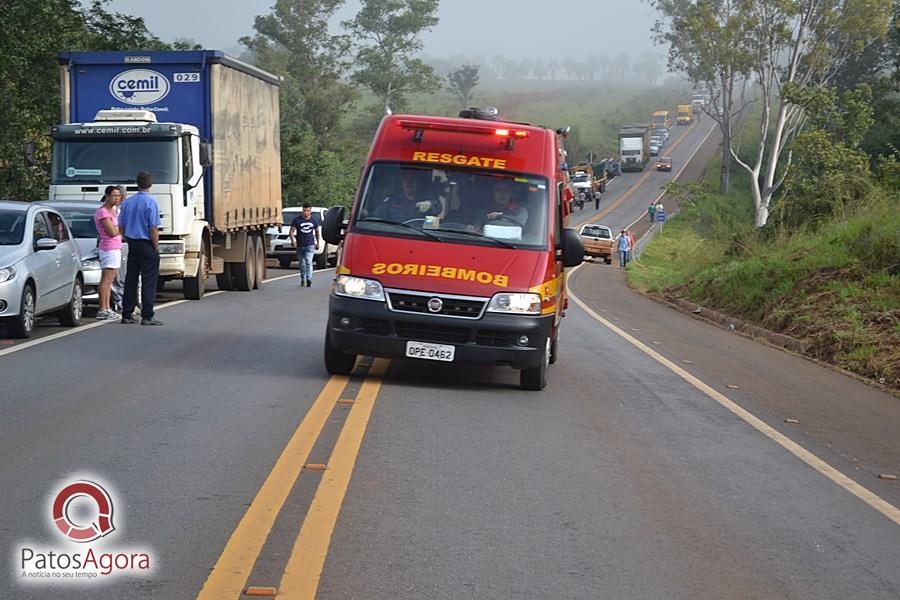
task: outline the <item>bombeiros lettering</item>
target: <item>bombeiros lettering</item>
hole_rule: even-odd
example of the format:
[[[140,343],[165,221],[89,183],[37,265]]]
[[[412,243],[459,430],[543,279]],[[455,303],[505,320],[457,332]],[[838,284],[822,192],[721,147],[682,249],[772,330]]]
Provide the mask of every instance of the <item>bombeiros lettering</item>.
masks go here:
[[[372,268],[372,274],[377,275],[387,274],[392,275],[403,275],[449,279],[479,283],[485,285],[493,285],[497,287],[508,287],[509,281],[508,275],[491,273],[486,271],[480,271],[458,267],[420,264],[380,263],[375,263]]]

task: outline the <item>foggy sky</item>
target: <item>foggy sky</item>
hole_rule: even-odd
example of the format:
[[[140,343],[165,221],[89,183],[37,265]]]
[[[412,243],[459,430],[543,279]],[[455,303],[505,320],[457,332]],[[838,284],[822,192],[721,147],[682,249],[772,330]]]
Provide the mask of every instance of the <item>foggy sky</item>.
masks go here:
[[[662,55],[663,50],[653,46],[650,30],[655,20],[655,11],[640,0],[442,0],[439,12],[440,22],[432,31],[423,35],[425,56],[443,58],[458,55],[492,57],[499,54],[511,58],[545,58],[584,57],[600,54],[615,56],[624,51],[636,60],[646,49]],[[219,49],[233,52],[239,48],[237,41],[241,36],[252,34],[254,16],[268,13],[274,0],[112,0],[108,9],[143,17],[149,29],[164,41],[172,42],[177,38],[190,38],[210,49]],[[358,0],[347,0],[337,21],[352,18],[359,5]]]

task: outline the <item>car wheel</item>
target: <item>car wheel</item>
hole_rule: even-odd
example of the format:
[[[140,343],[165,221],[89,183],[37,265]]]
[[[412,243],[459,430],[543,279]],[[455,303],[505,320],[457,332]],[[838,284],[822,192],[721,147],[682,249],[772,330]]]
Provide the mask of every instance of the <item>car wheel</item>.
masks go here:
[[[346,353],[340,350],[331,343],[327,332],[326,331],[324,347],[324,357],[326,370],[332,375],[347,375],[352,372],[357,358],[355,354]]]
[[[314,267],[317,269],[325,269],[327,266],[327,249],[322,252],[314,256]]]
[[[20,305],[20,310],[18,315],[8,319],[6,323],[7,329],[10,335],[15,338],[26,338],[30,337],[34,329],[35,317],[35,293],[33,285],[28,282],[23,290]]]
[[[59,319],[63,326],[74,327],[80,325],[83,308],[83,285],[80,279],[76,279],[73,285],[72,295],[68,304],[64,309],[59,312]]]
[[[288,269],[291,265],[292,261],[290,257],[280,257],[278,258],[279,266],[283,269]]]
[[[549,336],[546,340],[541,362],[540,366],[529,369],[525,369],[520,372],[520,384],[523,389],[533,391],[540,391],[544,389],[548,382],[550,358],[551,354],[551,340]]]

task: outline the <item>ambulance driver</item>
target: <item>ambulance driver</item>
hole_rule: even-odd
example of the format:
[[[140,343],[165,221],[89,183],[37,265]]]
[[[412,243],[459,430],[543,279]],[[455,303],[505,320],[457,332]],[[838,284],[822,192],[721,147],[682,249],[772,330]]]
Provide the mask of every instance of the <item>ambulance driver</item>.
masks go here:
[[[423,219],[427,216],[435,216],[441,214],[443,207],[440,201],[427,192],[426,183],[426,172],[419,169],[400,169],[400,191],[389,196],[374,210],[373,216],[378,218],[400,223],[417,219]]]
[[[500,179],[495,182],[492,193],[492,199],[488,206],[477,219],[475,225],[481,230],[485,225],[495,221],[499,224],[517,223],[524,228],[528,218],[528,210],[513,198],[514,184],[510,180]]]

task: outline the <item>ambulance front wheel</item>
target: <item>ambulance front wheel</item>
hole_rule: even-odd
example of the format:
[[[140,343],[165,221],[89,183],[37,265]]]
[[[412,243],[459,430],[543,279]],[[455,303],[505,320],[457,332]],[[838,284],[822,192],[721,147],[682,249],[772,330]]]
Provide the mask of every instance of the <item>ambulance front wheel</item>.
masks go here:
[[[548,382],[549,368],[551,352],[551,339],[548,335],[546,341],[540,366],[520,371],[520,384],[523,389],[534,391],[539,391],[544,389]]]
[[[557,328],[556,332],[552,339],[550,349],[549,360],[549,364],[555,364],[559,357],[559,329]]]
[[[355,365],[356,359],[356,355],[343,352],[332,344],[326,332],[324,347],[324,356],[326,369],[330,375],[347,375],[351,373]]]

